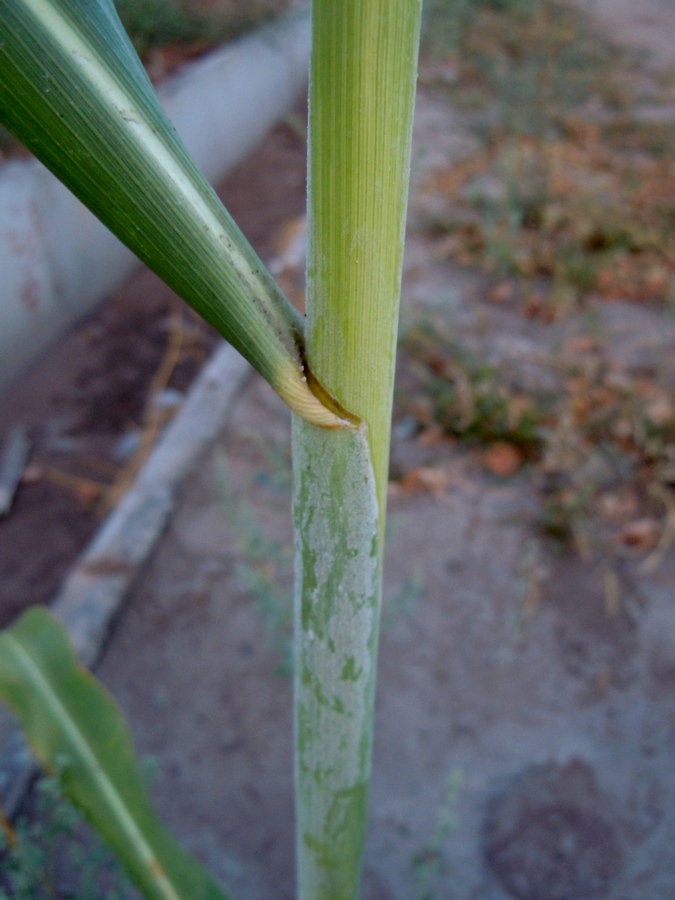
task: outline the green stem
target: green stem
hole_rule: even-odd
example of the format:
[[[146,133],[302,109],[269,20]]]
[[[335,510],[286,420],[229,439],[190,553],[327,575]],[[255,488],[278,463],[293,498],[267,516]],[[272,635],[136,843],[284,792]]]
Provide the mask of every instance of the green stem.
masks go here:
[[[329,432],[294,419],[294,510],[296,533],[296,664],[295,693],[298,896],[303,900],[346,900],[357,896],[369,780],[391,409],[421,0],[315,0],[312,13],[313,42],[310,89],[309,221],[307,324],[308,365],[328,391],[363,423],[357,430]]]

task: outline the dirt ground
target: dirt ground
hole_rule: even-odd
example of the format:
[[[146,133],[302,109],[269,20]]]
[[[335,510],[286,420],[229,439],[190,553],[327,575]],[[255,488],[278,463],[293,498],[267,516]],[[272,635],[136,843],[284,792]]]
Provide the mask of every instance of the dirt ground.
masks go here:
[[[625,0],[578,0],[579,4],[599,17],[613,38],[629,46],[640,48],[647,52],[658,65],[671,67],[673,63],[672,35],[675,28],[675,9],[669,0],[643,0],[638,4]]]
[[[485,473],[478,454],[449,440],[422,447],[400,419],[394,425],[392,468],[404,472],[426,467],[441,477],[421,491],[392,487],[369,826],[363,878],[363,900],[672,900],[675,895],[675,592],[675,555],[668,551],[650,573],[629,553],[613,561],[611,591],[602,564],[544,540],[536,526],[539,498],[526,469],[504,479]],[[166,531],[126,602],[97,671],[129,718],[139,753],[156,761],[154,800],[165,823],[239,900],[293,897],[291,722],[287,645],[291,568],[289,422],[286,410],[266,385],[253,375],[238,397],[228,425],[186,482]],[[91,458],[106,458],[142,419],[150,380],[162,360],[173,299],[153,277],[143,272],[104,310],[56,349],[1,402],[0,438],[16,420],[28,424],[37,447],[33,477],[22,486],[13,514],[0,523],[1,615],[6,622],[25,604],[49,599],[74,554],[94,531],[101,497],[82,480],[101,476]],[[483,281],[434,258],[414,223],[420,212],[413,195],[402,314],[404,321],[430,310],[448,316],[459,338],[520,369],[524,381],[541,378],[541,359],[573,338],[599,337],[606,353],[632,371],[659,361],[670,378],[675,324],[661,312],[616,301],[548,325],[485,301]],[[302,211],[304,199],[303,145],[294,130],[282,125],[223,189],[223,199],[265,258],[270,258],[285,224]],[[453,113],[423,93],[417,103],[416,178],[438,158],[462,154],[466,140]],[[598,11],[631,40],[634,4],[597,0]],[[183,391],[214,339],[205,330],[170,386]],[[662,35],[673,15],[670,5],[651,0],[648,12],[661,26],[639,32]],[[79,478],[78,484],[54,480],[56,468]],[[43,539],[33,553],[35,532]]]

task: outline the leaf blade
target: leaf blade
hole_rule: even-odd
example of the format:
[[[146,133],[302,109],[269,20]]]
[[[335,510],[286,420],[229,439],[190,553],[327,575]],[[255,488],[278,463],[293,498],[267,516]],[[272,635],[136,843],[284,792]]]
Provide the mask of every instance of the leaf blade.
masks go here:
[[[197,170],[158,103],[155,93],[120,23],[111,0],[0,0],[0,120],[121,240],[240,351],[298,414],[329,427],[342,427],[341,418],[309,389],[304,358],[304,326],[301,318],[284,297],[215,194]]]
[[[94,826],[115,850],[144,895],[152,900],[225,900],[224,895],[206,873],[168,835],[150,807],[134,756],[129,734],[120,712],[109,694],[77,661],[71,650],[64,630],[43,608],[35,607],[26,612],[12,627],[0,634],[0,696],[10,704],[22,723],[27,739],[42,762],[56,773],[68,797],[83,810]]]

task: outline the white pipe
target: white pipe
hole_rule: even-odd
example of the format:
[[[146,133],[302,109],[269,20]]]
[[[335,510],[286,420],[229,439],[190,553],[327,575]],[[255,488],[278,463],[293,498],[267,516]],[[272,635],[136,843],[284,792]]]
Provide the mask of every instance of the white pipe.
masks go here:
[[[44,348],[124,283],[139,261],[38,161],[10,162],[0,169],[0,391]],[[293,16],[234,43],[189,66],[160,91],[160,100],[200,170],[214,184],[249,153],[270,127],[290,109],[307,81],[310,39],[308,14],[296,12]]]

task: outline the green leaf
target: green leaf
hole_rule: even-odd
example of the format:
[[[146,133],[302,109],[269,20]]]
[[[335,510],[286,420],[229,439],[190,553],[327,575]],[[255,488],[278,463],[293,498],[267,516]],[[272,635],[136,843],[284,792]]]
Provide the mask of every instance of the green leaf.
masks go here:
[[[21,722],[28,741],[44,765],[55,773],[69,799],[82,809],[93,825],[116,852],[145,897],[155,900],[225,900],[225,896],[206,873],[169,836],[151,809],[135,759],[128,730],[113,699],[88,671],[79,664],[70,647],[65,631],[43,607],[32,607],[9,629],[0,634],[0,694],[13,708]]]
[[[340,408],[319,392],[321,401],[309,386],[315,384],[305,366],[303,321],[282,294],[215,194],[197,170],[158,103],[155,92],[121,24],[111,0],[0,0],[0,120],[122,241],[241,352],[295,411],[308,420],[329,427],[342,427]]]

